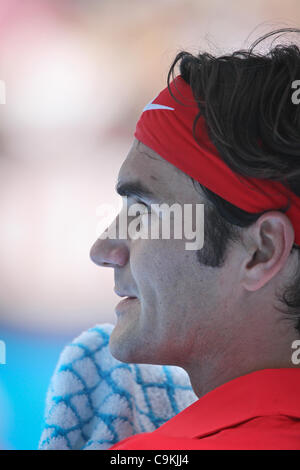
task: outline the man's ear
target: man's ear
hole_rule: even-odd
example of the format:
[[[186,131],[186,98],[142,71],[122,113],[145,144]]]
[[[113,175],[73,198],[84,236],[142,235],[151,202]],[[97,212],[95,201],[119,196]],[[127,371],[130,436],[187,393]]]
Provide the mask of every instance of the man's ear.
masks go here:
[[[293,246],[295,234],[294,229],[290,220],[286,215],[278,211],[269,211],[261,216],[257,221],[246,230],[243,239],[244,246],[248,254],[247,258],[242,266],[241,279],[242,285],[249,291],[255,291],[261,288],[281,270],[285,265]]]

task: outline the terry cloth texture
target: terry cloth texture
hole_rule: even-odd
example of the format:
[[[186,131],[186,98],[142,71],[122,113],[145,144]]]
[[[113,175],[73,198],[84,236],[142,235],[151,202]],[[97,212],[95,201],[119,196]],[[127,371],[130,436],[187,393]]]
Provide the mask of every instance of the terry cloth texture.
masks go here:
[[[173,366],[163,366],[144,364],[140,365],[123,363],[115,359],[111,354],[108,346],[109,338],[114,326],[110,324],[103,324],[94,327],[84,332],[63,350],[51,380],[46,399],[45,422],[38,449],[48,450],[53,449],[67,450],[80,449],[107,449],[124,438],[140,433],[153,431],[198,399],[192,390],[188,375],[183,369]]]

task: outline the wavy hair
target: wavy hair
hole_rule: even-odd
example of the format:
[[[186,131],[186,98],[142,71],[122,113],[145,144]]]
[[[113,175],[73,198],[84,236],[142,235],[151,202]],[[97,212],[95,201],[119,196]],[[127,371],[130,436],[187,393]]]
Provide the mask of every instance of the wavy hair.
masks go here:
[[[300,197],[300,105],[294,104],[292,98],[292,84],[296,79],[300,80],[300,48],[295,44],[273,46],[264,54],[256,52],[254,48],[268,38],[276,38],[285,33],[300,33],[300,28],[283,28],[271,32],[257,39],[248,50],[241,50],[217,57],[205,52],[194,55],[184,50],[177,54],[169,70],[167,82],[171,94],[170,81],[175,78],[175,69],[178,65],[181,76],[190,86],[199,108],[193,127],[194,138],[199,143],[197,136],[197,123],[200,116],[204,117],[208,134],[225,163],[234,171],[244,176],[279,181]],[[205,229],[206,242],[202,250],[196,253],[200,262],[209,266],[218,267],[224,263],[229,244],[239,239],[242,228],[251,225],[266,211],[254,214],[249,213],[226,201],[196,181],[192,179],[196,189],[201,188],[208,201]],[[284,287],[276,296],[283,307],[282,311],[292,319],[296,329],[300,334],[300,247],[294,244],[292,250],[298,250],[298,270],[292,283]],[[279,208],[283,213],[287,209]]]

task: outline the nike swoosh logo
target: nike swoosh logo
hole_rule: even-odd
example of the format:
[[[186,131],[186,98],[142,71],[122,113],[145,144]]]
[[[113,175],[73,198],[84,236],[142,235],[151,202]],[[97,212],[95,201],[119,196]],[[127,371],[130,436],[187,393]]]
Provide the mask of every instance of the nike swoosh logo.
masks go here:
[[[147,104],[144,108],[142,112],[149,110],[165,109],[168,110],[173,110],[175,109],[164,105],[158,104],[154,104],[153,102],[157,97],[157,96]]]

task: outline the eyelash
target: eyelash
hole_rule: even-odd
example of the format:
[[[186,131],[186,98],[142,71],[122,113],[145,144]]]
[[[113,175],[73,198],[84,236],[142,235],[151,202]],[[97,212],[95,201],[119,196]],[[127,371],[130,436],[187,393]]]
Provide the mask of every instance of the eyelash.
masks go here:
[[[137,200],[137,203],[142,205],[143,206],[147,209],[147,212],[143,213],[145,214],[142,213],[137,216],[136,216],[139,220],[140,218],[139,226],[142,222],[140,221],[142,221],[142,217],[145,215],[149,214],[150,207],[145,203],[143,201]]]
[[[141,200],[137,198],[135,198],[136,203],[143,205],[147,207],[149,207],[146,203]]]
[[[134,198],[135,203],[137,203],[143,206],[147,209],[147,212],[143,213],[138,214],[140,215],[135,216],[135,218],[140,218],[145,215],[149,214],[151,210],[151,206],[140,200],[136,198]]]
[[[147,207],[148,213],[151,209],[151,207],[147,204],[144,202],[140,200],[136,199],[136,203],[137,203],[145,207],[146,209]]]

